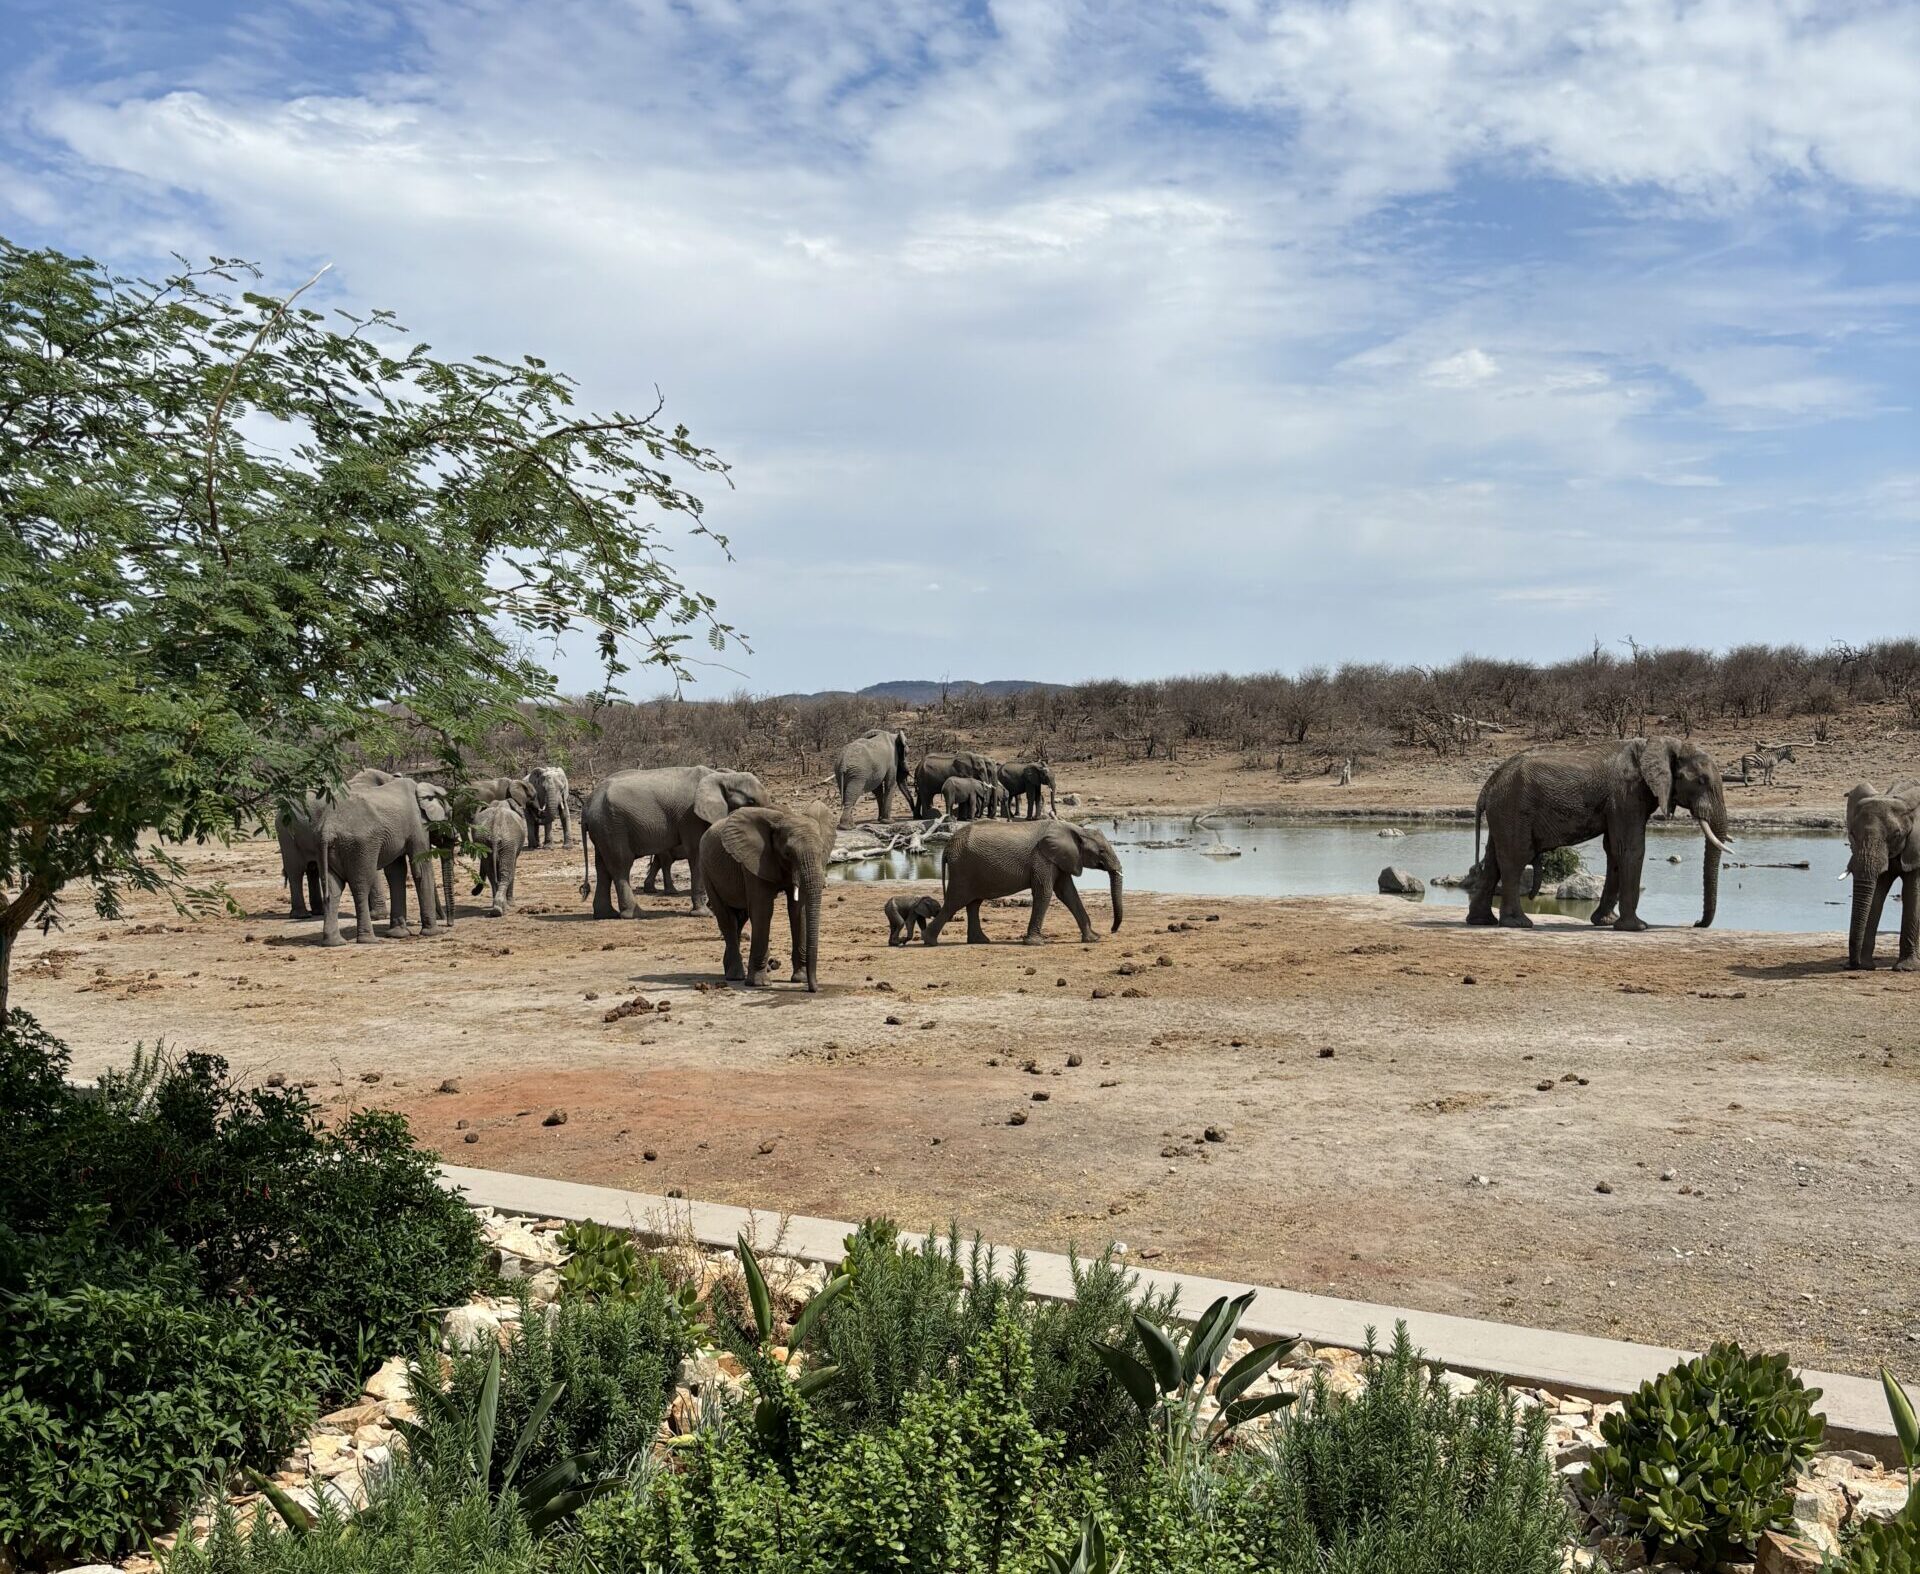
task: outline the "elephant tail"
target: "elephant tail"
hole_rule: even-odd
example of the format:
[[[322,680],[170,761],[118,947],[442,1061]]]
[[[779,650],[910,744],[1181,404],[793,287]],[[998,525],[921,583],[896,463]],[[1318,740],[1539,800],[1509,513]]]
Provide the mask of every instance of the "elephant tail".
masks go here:
[[[581,841],[583,856],[583,878],[580,888],[580,894],[584,899],[592,893],[591,838],[587,833],[586,828],[582,825]]]

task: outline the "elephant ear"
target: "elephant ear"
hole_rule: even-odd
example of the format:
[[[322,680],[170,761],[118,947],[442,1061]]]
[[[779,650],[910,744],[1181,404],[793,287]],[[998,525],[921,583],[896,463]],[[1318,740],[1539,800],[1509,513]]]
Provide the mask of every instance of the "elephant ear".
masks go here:
[[[1056,826],[1046,834],[1041,843],[1054,863],[1069,875],[1077,876],[1083,872],[1085,862],[1083,841],[1076,829],[1066,826]]]
[[[1899,854],[1899,866],[1904,873],[1911,873],[1920,868],[1920,823],[1913,814],[1901,816],[1906,830]]]
[[[742,869],[769,883],[784,886],[787,881],[787,873],[775,851],[771,826],[764,815],[744,811],[723,817],[719,832],[722,847]]]
[[[696,816],[710,825],[720,823],[728,818],[731,809],[717,775],[708,775],[696,789],[692,807]]]
[[[838,811],[836,806],[823,802],[817,802],[808,805],[799,812],[801,818],[809,823],[823,852],[832,850],[838,827]]]
[[[1669,815],[1673,810],[1673,781],[1671,764],[1675,741],[1667,736],[1646,738],[1642,744],[1639,764],[1641,776],[1654,797],[1658,808]]]

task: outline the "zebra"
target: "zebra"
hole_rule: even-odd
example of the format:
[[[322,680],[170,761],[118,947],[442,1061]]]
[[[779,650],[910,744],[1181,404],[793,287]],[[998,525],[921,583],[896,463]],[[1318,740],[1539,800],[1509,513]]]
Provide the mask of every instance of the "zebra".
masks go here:
[[[1757,742],[1754,751],[1741,756],[1738,762],[1739,778],[1743,785],[1750,785],[1756,775],[1764,785],[1773,786],[1777,764],[1796,762],[1795,745],[1770,746]]]

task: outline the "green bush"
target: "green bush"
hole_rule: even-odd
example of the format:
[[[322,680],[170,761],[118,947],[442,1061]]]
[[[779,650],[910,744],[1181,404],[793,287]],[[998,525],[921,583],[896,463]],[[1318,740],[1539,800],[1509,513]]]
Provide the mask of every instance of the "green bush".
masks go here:
[[[497,1433],[517,1438],[549,1388],[556,1383],[565,1385],[533,1438],[520,1470],[524,1477],[534,1477],[568,1455],[591,1455],[600,1473],[627,1471],[652,1443],[691,1343],[677,1303],[658,1267],[646,1260],[630,1294],[622,1299],[559,1302],[551,1322],[537,1309],[523,1306],[523,1316],[511,1329],[500,1371]],[[476,1399],[484,1382],[491,1349],[455,1353],[448,1388],[464,1405]],[[496,1462],[495,1486],[507,1460],[504,1450]],[[432,1437],[431,1414],[423,1410],[422,1419]]]
[[[1601,1424],[1606,1446],[1587,1470],[1588,1489],[1612,1493],[1627,1519],[1677,1559],[1710,1566],[1750,1549],[1765,1529],[1787,1525],[1797,1468],[1814,1453],[1825,1427],[1812,1408],[1821,1391],[1806,1388],[1782,1355],[1748,1355],[1735,1344],[1723,1343],[1645,1384]]]
[[[1863,1526],[1847,1547],[1843,1557],[1836,1566],[1835,1574],[1920,1574],[1920,1520],[1904,1518],[1896,1521],[1873,1521]]]
[[[402,1465],[373,1485],[367,1507],[349,1519],[325,1501],[312,1528],[298,1532],[279,1525],[270,1514],[262,1514],[248,1531],[230,1511],[218,1517],[205,1543],[181,1546],[168,1566],[168,1574],[534,1574],[546,1566],[514,1501],[474,1490],[452,1497],[430,1491],[417,1473]]]
[[[697,1433],[680,1470],[655,1472],[628,1494],[591,1503],[580,1515],[581,1554],[587,1566],[611,1574],[704,1574],[721,1568],[754,1574],[856,1574],[928,1569],[1038,1574],[1046,1550],[1064,1550],[1077,1536],[1092,1480],[1062,1468],[1057,1447],[1035,1428],[1028,1407],[1033,1371],[1020,1320],[1004,1315],[987,1328],[968,1353],[966,1384],[937,1380],[907,1394],[899,1420],[853,1432],[828,1432],[802,1407],[791,1480],[759,1449],[752,1427],[732,1422]]]
[[[1549,850],[1539,856],[1536,866],[1543,886],[1556,884],[1578,872],[1582,866],[1581,856],[1575,847],[1562,847]]]
[[[465,1300],[481,1267],[483,1251],[477,1222],[459,1198],[437,1184],[434,1155],[414,1148],[404,1117],[377,1111],[355,1112],[330,1131],[299,1089],[236,1089],[218,1057],[137,1053],[130,1069],[102,1077],[98,1097],[82,1097],[63,1084],[67,1052],[16,1011],[0,1041],[0,1094],[19,1095],[23,1111],[6,1116],[18,1185],[0,1189],[0,1287],[17,1282],[28,1239],[65,1234],[83,1216],[110,1242],[135,1250],[162,1236],[192,1259],[208,1298],[271,1299],[299,1334],[344,1367],[409,1344],[424,1310]]]
[[[1536,1410],[1520,1418],[1512,1398],[1491,1382],[1457,1397],[1421,1361],[1401,1326],[1389,1351],[1366,1352],[1366,1388],[1351,1398],[1336,1397],[1318,1376],[1302,1405],[1251,1460],[1234,1468],[1220,1497],[1236,1542],[1260,1569],[1277,1574],[1456,1574],[1558,1574],[1573,1528],[1545,1450],[1546,1419]]]
[[[36,1284],[0,1299],[0,1464],[0,1544],[29,1560],[85,1561],[125,1554],[146,1534],[166,1530],[202,1489],[241,1465],[272,1467],[288,1452],[311,1418],[325,1365],[266,1313],[238,1305],[202,1302],[185,1268],[160,1265],[149,1283],[110,1288],[86,1284],[60,1294]]]
[[[822,1314],[807,1351],[842,1374],[815,1406],[824,1420],[835,1425],[888,1425],[903,1416],[907,1397],[936,1379],[967,1379],[966,1362],[983,1333],[1005,1315],[1023,1322],[1034,1368],[1028,1404],[1038,1427],[1061,1438],[1070,1457],[1102,1457],[1137,1438],[1142,1428],[1138,1412],[1096,1352],[1102,1342],[1137,1348],[1132,1325],[1137,1278],[1116,1264],[1111,1248],[1087,1262],[1071,1261],[1077,1298],[1067,1303],[1030,1302],[1024,1256],[1016,1253],[1004,1277],[992,1252],[977,1240],[964,1252],[956,1227],[918,1248],[903,1246],[891,1221],[870,1219],[848,1242],[848,1286]],[[1171,1295],[1142,1302],[1140,1308],[1151,1320],[1166,1322],[1175,1304]]]
[[[640,1255],[630,1232],[588,1221],[569,1222],[561,1232],[561,1247],[569,1254],[560,1271],[562,1294],[569,1298],[603,1298],[638,1293],[643,1269]]]

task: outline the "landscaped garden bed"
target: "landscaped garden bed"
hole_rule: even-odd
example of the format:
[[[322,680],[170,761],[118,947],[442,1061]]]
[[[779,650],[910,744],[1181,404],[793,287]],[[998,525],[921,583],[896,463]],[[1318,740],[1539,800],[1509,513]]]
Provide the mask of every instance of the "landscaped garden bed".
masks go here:
[[[1430,1368],[1399,1332],[1368,1352],[1237,1338],[1242,1302],[1186,1307],[1147,1294],[1112,1251],[1078,1262],[1070,1302],[1028,1295],[1023,1264],[950,1236],[914,1246],[870,1220],[833,1271],[788,1256],[776,1226],[729,1252],[701,1247],[673,1216],[628,1231],[468,1208],[440,1185],[395,1118],[360,1114],[326,1126],[297,1090],[234,1088],[215,1060],[146,1058],[84,1099],[65,1084],[62,1051],[16,1014],[0,1048],[0,1145],[18,1173],[0,1201],[0,1543],[27,1570],[102,1560],[220,1574],[407,1569],[691,1574],[696,1570],[1080,1570],[1388,1574],[1742,1566],[1874,1574],[1911,1569],[1919,1536],[1905,1475],[1864,1454],[1823,1449],[1814,1401],[1782,1361],[1719,1348],[1616,1404],[1502,1386]],[[1920,1446],[1898,1390],[1888,1387],[1905,1443]]]

